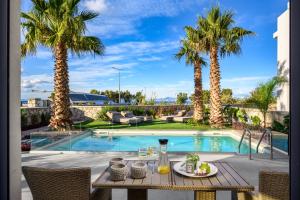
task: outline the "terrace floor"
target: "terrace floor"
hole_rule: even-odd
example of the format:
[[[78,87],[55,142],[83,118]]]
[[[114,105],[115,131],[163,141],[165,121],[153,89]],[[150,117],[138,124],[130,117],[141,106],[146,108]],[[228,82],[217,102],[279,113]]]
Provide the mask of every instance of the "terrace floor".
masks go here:
[[[128,159],[137,159],[135,153],[80,153],[69,153],[65,154],[57,153],[28,153],[22,154],[22,165],[54,168],[69,167],[91,167],[92,171],[92,181],[94,181],[105,168],[110,158],[117,156],[121,156]],[[253,160],[249,160],[247,156],[228,153],[200,153],[201,160],[211,161],[220,160],[230,163],[236,170],[239,173],[251,184],[257,187],[258,185],[258,174],[260,170],[271,170],[288,172],[289,168],[288,160],[288,156],[275,152],[273,160],[269,160],[267,155],[254,155]],[[163,200],[167,199],[178,200],[193,200],[193,192],[187,191],[171,191],[149,190],[149,200]],[[23,176],[22,177],[22,200],[28,200],[32,199],[30,191]],[[126,190],[119,190],[113,190],[113,200],[123,200],[126,195]],[[217,200],[225,200],[230,199],[230,192],[217,192]],[[185,155],[183,154],[169,154],[170,160],[179,160],[184,159]]]

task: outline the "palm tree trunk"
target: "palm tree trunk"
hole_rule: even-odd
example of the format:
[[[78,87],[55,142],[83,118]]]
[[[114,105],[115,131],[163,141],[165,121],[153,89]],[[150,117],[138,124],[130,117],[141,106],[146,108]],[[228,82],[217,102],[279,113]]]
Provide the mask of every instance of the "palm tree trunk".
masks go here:
[[[69,95],[69,80],[67,60],[67,49],[65,44],[64,43],[60,43],[55,47],[54,51],[55,57],[54,81],[54,99],[52,107],[52,114],[50,122],[50,126],[56,129],[60,130],[64,130],[69,129],[72,123],[71,120],[70,102]]]
[[[203,107],[202,90],[202,74],[201,65],[199,62],[195,62],[194,67],[194,83],[195,89],[194,102],[194,119],[197,121],[202,121],[203,119]]]
[[[263,118],[264,128],[266,128],[266,112],[263,112]]]
[[[210,64],[211,62],[210,71],[210,124],[214,127],[222,127],[223,125],[222,107],[221,100],[220,79],[220,69],[218,61],[218,48],[217,46],[213,46],[210,50]]]

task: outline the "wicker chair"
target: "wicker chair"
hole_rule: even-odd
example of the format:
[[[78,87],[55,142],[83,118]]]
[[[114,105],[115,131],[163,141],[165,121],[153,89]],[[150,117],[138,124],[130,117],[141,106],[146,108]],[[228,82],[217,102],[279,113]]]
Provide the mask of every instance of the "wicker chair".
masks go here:
[[[240,193],[238,197],[239,200],[288,200],[289,198],[289,174],[284,172],[279,172],[261,171],[259,174],[259,189],[258,193],[251,192],[245,193]]]
[[[101,189],[94,190],[91,194],[90,190],[91,176],[91,168],[82,168],[60,169],[52,169],[42,168],[23,166],[22,169],[23,173],[31,191],[34,200],[97,200],[107,200],[111,199],[111,190],[107,189]]]

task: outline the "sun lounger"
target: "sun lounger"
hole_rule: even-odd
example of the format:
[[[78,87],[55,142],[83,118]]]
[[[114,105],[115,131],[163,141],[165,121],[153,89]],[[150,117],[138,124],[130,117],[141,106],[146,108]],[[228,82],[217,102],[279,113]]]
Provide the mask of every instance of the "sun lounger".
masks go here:
[[[120,112],[110,111],[109,111],[106,113],[107,115],[113,123],[130,124],[136,124],[141,122],[142,120],[138,118],[134,117],[123,117]]]
[[[193,111],[191,111],[187,112],[184,116],[177,116],[172,119],[176,122],[186,122],[191,119],[193,118]]]
[[[168,122],[174,121],[172,120],[176,117],[181,117],[185,115],[186,111],[184,110],[179,110],[181,111],[176,111],[178,112],[174,115],[161,116],[160,119],[160,120]]]
[[[138,118],[142,121],[152,121],[152,117],[150,116],[136,116],[130,111],[121,111],[121,115],[124,117],[129,118]]]

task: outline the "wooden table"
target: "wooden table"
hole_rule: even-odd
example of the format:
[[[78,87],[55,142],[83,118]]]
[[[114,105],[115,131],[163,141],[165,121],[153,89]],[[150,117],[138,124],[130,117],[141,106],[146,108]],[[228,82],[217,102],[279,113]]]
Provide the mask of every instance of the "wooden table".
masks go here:
[[[232,191],[232,199],[237,199],[239,194],[244,192],[253,191],[255,187],[251,185],[238,174],[228,163],[224,162],[210,162],[218,167],[218,173],[214,176],[206,178],[189,178],[177,173],[172,169],[172,184],[174,190],[194,190],[194,199],[200,200],[201,199],[216,200],[216,190],[223,190]],[[170,162],[172,168],[176,162]]]
[[[150,189],[160,189],[165,190],[172,189],[172,186],[171,173],[164,175],[159,174],[155,169],[155,166],[157,166],[157,161],[141,161],[147,163],[148,167],[147,176],[143,179],[132,179],[130,173],[125,181],[111,181],[109,172],[108,167],[92,185],[95,188],[115,188],[128,189],[128,194],[127,192],[128,200],[143,200],[147,199],[147,190]],[[126,165],[129,166],[136,161],[126,161]]]
[[[157,166],[157,161],[142,161],[147,163],[148,167],[147,176],[143,179],[132,179],[129,174],[128,178],[124,181],[111,181],[109,173],[108,168],[102,173],[92,185],[95,188],[99,188],[116,189],[116,188],[128,190],[128,200],[147,200],[147,190],[150,189],[173,190],[191,190],[195,191],[194,196],[195,200],[207,200],[216,199],[216,190],[225,190],[232,191],[232,199],[237,199],[238,193],[249,191],[253,191],[254,187],[248,184],[228,163],[222,162],[211,162],[218,167],[219,171],[217,175],[207,178],[193,178],[185,177],[177,173],[173,170],[168,174],[164,175],[158,174],[154,166]],[[126,161],[126,163],[129,167],[134,161]],[[171,169],[176,162],[170,162]]]

